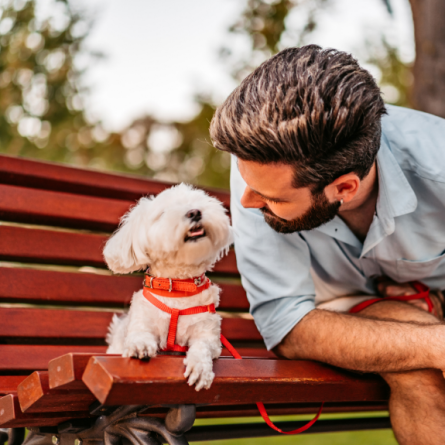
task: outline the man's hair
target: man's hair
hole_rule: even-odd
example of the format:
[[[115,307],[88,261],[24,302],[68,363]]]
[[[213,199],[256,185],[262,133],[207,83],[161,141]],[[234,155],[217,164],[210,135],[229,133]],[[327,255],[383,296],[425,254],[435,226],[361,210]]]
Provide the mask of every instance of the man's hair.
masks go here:
[[[263,163],[283,163],[295,166],[294,187],[310,186],[314,194],[320,192],[335,179],[346,173],[355,172],[361,180],[368,174],[374,162],[380,145],[381,127],[381,117],[386,111],[379,89],[370,73],[359,66],[358,62],[349,54],[331,49],[324,50],[315,44],[298,48],[290,48],[282,51],[262,64],[239,85],[216,111],[210,126],[210,134],[216,148],[233,154],[242,160]]]

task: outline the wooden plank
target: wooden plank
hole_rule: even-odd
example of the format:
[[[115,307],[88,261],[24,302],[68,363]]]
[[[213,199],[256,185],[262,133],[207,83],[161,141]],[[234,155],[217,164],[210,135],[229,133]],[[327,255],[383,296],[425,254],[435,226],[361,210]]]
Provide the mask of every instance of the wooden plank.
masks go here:
[[[86,387],[82,379],[83,374],[91,357],[102,355],[93,353],[68,353],[68,354],[58,357],[50,361],[48,365],[48,384],[50,389],[77,390],[85,389]],[[245,358],[267,358],[271,359],[276,357],[273,352],[258,348],[238,348],[238,352]],[[222,357],[231,357],[230,353],[224,348],[222,352]],[[114,356],[108,353],[107,357]]]
[[[218,418],[259,417],[259,412],[256,404],[231,404],[227,405],[215,404],[211,404],[203,406],[196,406],[196,418]],[[388,402],[348,402],[338,403],[329,402],[324,404],[323,410],[323,414],[330,413],[372,412],[373,411],[388,411]],[[269,416],[280,415],[289,415],[312,414],[317,413],[320,407],[320,403],[283,403],[279,404],[265,404]],[[146,409],[140,416],[155,417],[164,418],[169,408],[156,407]]]
[[[0,326],[0,337],[15,338],[40,339],[58,339],[62,342],[67,339],[90,339],[99,340],[104,339],[113,314],[109,312],[75,311],[64,310],[0,308],[0,315],[2,319]]]
[[[60,345],[13,345],[0,345],[0,371],[14,373],[32,372],[36,370],[46,370],[48,366],[48,362],[55,358],[71,352],[78,353],[84,353],[103,354],[106,350],[106,346],[82,346]]]
[[[27,159],[22,159],[8,156],[0,155],[0,179],[1,183],[33,188],[67,192],[71,193],[125,200],[136,200],[143,196],[157,194],[174,184],[166,182],[147,179],[141,176],[100,172],[58,164]],[[230,208],[230,195],[227,191],[214,189],[207,189],[208,192],[224,203],[226,207]]]
[[[81,311],[43,309],[13,308],[0,308],[0,315],[2,319],[0,326],[0,338],[17,339],[49,339],[56,340],[61,343],[67,340],[103,340],[106,335],[113,313],[109,312]],[[222,332],[229,340],[240,341],[253,341],[262,342],[262,338],[253,321],[239,318],[228,318],[222,320]]]
[[[26,188],[0,184],[0,219],[8,221],[22,222],[40,224],[96,230],[111,231],[115,230],[121,217],[136,202],[118,200],[80,195],[72,195],[67,193]]]
[[[73,273],[21,268],[0,267],[0,301],[9,302],[69,304],[75,306],[81,305],[125,307],[129,306],[133,293],[141,289],[142,285],[142,276],[106,276],[87,273]],[[241,285],[236,285],[216,282],[222,289],[220,305],[218,309],[223,310],[248,310],[249,304],[245,292]]]
[[[47,370],[49,361],[69,353],[84,353],[96,355],[106,353],[107,346],[83,346],[61,345],[0,345],[0,371],[14,373],[32,372],[36,370]],[[240,354],[244,357],[274,358],[274,354],[272,352],[259,348],[237,348]],[[230,353],[223,348],[223,356],[230,357]],[[0,390],[1,388],[1,379],[8,376],[0,376]],[[10,385],[14,385],[13,380]],[[22,376],[17,377],[22,378]]]
[[[82,376],[90,358],[96,354],[89,354],[69,353],[67,354],[56,358],[50,361],[48,365],[48,384],[50,389],[77,390],[81,390],[86,389],[86,387],[82,380]]]
[[[83,381],[101,403],[108,405],[139,404],[217,403],[252,403],[259,401],[266,403],[339,402],[384,401],[388,400],[388,387],[380,377],[372,375],[362,376],[314,362],[281,360],[249,360],[219,359],[214,362],[215,380],[209,390],[196,392],[194,388],[187,385],[184,376],[184,366],[180,358],[172,357],[157,357],[148,361],[113,357],[94,357],[90,360],[83,376]]]
[[[9,394],[16,394],[17,390],[17,386],[26,378],[26,376],[16,375],[3,375],[1,376],[0,377],[0,395],[3,396]]]
[[[109,236],[93,234],[56,231],[0,225],[0,260],[41,263],[46,264],[58,264],[82,266],[86,265],[98,267],[106,267],[102,253],[103,248]],[[214,272],[219,274],[238,275],[234,251],[230,251],[229,255],[225,257],[215,265]]]
[[[45,230],[10,226],[0,226],[0,259],[8,261],[33,262],[51,264],[85,265],[101,267],[105,265],[102,253],[103,248],[108,237],[102,235]]]
[[[84,418],[91,417],[88,412],[70,412],[69,416],[64,413],[59,412],[45,413],[23,413],[20,408],[18,397],[15,395],[7,395],[7,396],[0,398],[0,427],[5,428],[31,427],[48,426],[54,426],[73,418]]]
[[[22,412],[30,413],[51,412],[63,412],[82,411],[87,412],[91,404],[96,400],[90,391],[86,388],[74,390],[49,389],[48,372],[44,371],[35,371],[18,385],[17,390],[17,394]]]
[[[263,343],[263,340],[261,335],[257,329],[253,320],[249,320],[237,318],[223,318],[221,327],[222,329],[222,333],[228,340],[233,341],[255,341]]]
[[[125,307],[129,305],[132,295],[142,287],[142,276],[106,276],[87,273],[73,273],[8,267],[0,269],[0,300],[10,302],[43,303],[50,303],[75,305],[84,305]]]

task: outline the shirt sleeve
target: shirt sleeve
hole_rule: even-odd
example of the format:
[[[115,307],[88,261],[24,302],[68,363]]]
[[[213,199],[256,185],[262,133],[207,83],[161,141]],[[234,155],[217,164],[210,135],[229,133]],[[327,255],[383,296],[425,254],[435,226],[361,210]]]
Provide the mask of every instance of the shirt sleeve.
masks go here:
[[[264,220],[262,213],[257,209],[246,209],[241,205],[240,200],[246,186],[238,170],[236,158],[232,155],[231,176],[231,213],[235,239],[235,248],[237,263],[250,305],[250,311],[260,332],[264,339],[266,346],[269,350],[276,346],[297,323],[309,312],[315,308],[315,288],[310,272],[310,254],[308,246],[298,233],[288,234],[280,234],[271,229]]]

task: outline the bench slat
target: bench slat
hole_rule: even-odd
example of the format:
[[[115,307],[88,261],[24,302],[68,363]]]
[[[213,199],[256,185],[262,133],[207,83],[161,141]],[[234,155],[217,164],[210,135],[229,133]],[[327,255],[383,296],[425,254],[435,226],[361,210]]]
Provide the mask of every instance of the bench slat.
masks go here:
[[[115,230],[121,217],[136,202],[69,194],[60,192],[32,189],[0,184],[0,219],[10,221],[31,223],[96,230],[111,231]]]
[[[15,185],[33,188],[60,191],[85,195],[127,200],[135,200],[147,195],[155,195],[174,184],[147,179],[137,176],[99,172],[95,171],[28,159],[22,159],[0,155],[0,183]],[[207,189],[209,193],[216,197],[229,208],[230,204],[230,194],[223,190]]]
[[[108,237],[103,235],[65,232],[0,225],[0,259],[8,261],[33,262],[47,264],[55,264],[105,267],[102,251]],[[234,251],[230,251],[228,255],[215,265],[214,272],[223,274],[238,275]]]
[[[58,339],[62,342],[67,339],[86,340],[101,340],[105,338],[113,314],[109,312],[81,311],[41,309],[31,309],[1,308],[0,312],[2,319],[0,326],[0,337],[9,338],[44,339]],[[256,341],[261,342],[262,338],[253,321],[237,318],[228,318],[222,320],[222,332],[229,340],[242,341]]]
[[[101,354],[106,352],[106,346],[82,346],[60,345],[13,345],[0,345],[0,371],[5,372],[15,373],[32,372],[36,370],[46,370],[48,366],[48,362],[53,359],[71,352],[76,353],[84,353]]]
[[[91,357],[100,355],[99,354],[77,353],[68,353],[68,354],[55,358],[48,363],[48,384],[50,389],[60,389],[67,390],[72,389],[76,390],[83,389],[87,389],[82,379],[83,374]],[[264,349],[244,348],[238,348],[238,352],[244,357],[267,358],[276,359],[275,354]],[[230,353],[223,348],[222,357],[230,357]],[[113,356],[108,353],[107,357]]]
[[[260,415],[256,404],[247,404],[245,405],[210,405],[197,407],[197,418],[216,418],[239,417],[252,417]],[[327,402],[323,408],[323,413],[343,413],[373,411],[384,411],[388,410],[388,402],[355,402],[333,403]],[[320,407],[320,403],[296,403],[284,404],[266,404],[265,406],[269,416],[278,415],[286,415],[313,414],[317,413]],[[150,411],[145,414],[142,415],[149,415]],[[152,410],[155,412],[156,408]]]
[[[36,371],[29,376],[17,386],[17,394],[22,412],[28,413],[51,412],[57,412],[88,411],[88,407],[96,400],[92,394],[87,388],[75,390],[61,390],[55,389],[49,390],[48,371]]]
[[[17,386],[27,377],[25,376],[19,376],[15,375],[9,376],[2,375],[1,377],[0,375],[0,394],[1,396],[9,394],[16,394],[17,390]]]
[[[259,401],[275,403],[308,402],[338,402],[383,401],[388,400],[388,387],[380,377],[372,375],[361,376],[314,362],[279,360],[250,360],[218,359],[214,363],[215,380],[209,390],[197,392],[184,381],[182,360],[175,357],[157,357],[147,362],[115,357],[92,357],[89,362],[82,379],[102,404],[111,405],[201,403],[252,403]],[[157,390],[153,392],[154,384]]]
[[[0,427],[5,428],[11,428],[41,426],[54,426],[73,418],[85,418],[90,417],[89,412],[70,412],[68,417],[65,413],[59,411],[43,413],[35,413],[31,414],[22,412],[19,403],[17,396],[11,394],[0,398]]]
[[[51,264],[76,265],[85,266],[85,265],[101,267],[105,265],[102,254],[103,248],[108,237],[101,235],[36,229],[8,226],[0,226],[0,259],[8,261],[33,262]]]
[[[92,355],[105,354],[107,346],[82,346],[60,345],[0,345],[0,371],[3,372],[15,373],[32,372],[36,370],[47,370],[49,361],[69,353],[86,353]],[[244,357],[250,357],[271,358],[275,355],[264,348],[238,348],[239,353]],[[9,390],[16,384],[12,380],[10,384],[4,392],[9,394]],[[230,353],[224,348],[221,356],[230,357]],[[0,376],[0,394],[2,394],[2,379],[10,376]]]
[[[0,301],[9,302],[15,302],[32,303],[81,305],[127,307],[130,303],[133,293],[141,289],[142,285],[142,276],[106,276],[87,273],[71,273],[19,268],[0,268]],[[219,310],[239,310],[244,311],[248,310],[249,306],[245,292],[241,285],[236,285],[216,282],[222,289],[221,301]]]

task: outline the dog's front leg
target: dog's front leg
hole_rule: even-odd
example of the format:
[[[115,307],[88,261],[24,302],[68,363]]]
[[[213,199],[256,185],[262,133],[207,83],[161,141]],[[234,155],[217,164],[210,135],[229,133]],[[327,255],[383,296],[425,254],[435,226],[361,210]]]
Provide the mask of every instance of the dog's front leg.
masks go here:
[[[124,342],[124,346],[123,357],[134,357],[142,359],[155,356],[158,350],[159,336],[156,323],[157,309],[150,306],[143,296],[141,292],[137,292],[133,297],[132,303],[130,308],[127,332]]]
[[[220,357],[221,351],[219,321],[211,329],[195,325],[189,340],[189,349],[186,357],[184,361],[186,368],[184,376],[188,379],[188,384],[192,385],[196,383],[196,390],[198,391],[203,388],[209,389],[213,381],[215,375],[213,372],[213,359]]]

